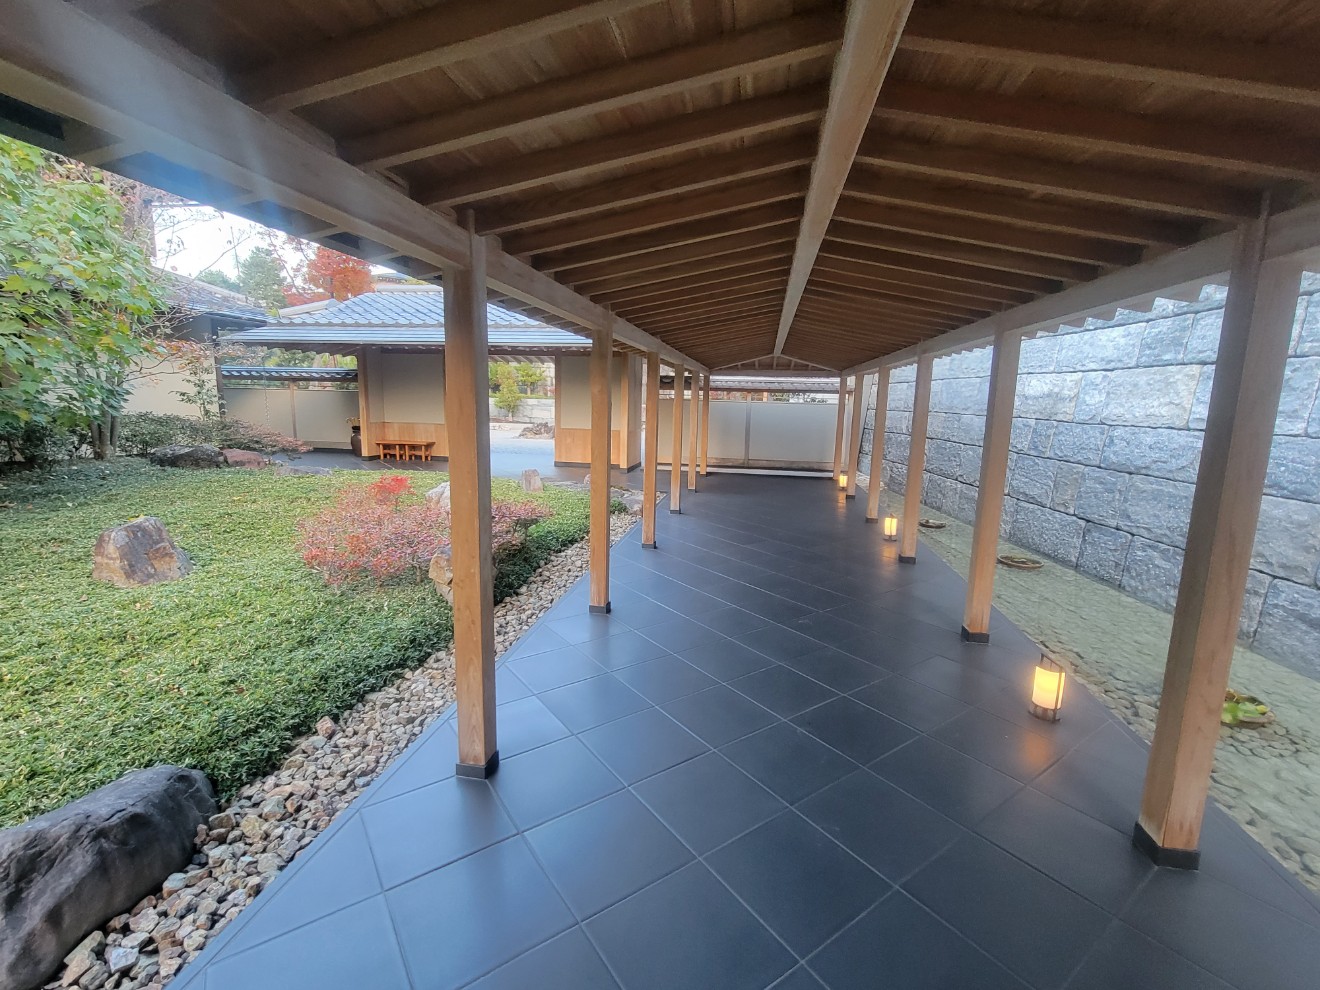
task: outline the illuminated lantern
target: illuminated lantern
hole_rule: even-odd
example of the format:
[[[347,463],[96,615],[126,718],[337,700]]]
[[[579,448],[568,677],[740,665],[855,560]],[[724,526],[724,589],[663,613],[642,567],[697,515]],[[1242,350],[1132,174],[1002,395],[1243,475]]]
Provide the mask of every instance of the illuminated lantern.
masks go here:
[[[884,517],[883,530],[885,539],[889,541],[896,541],[898,532],[898,519],[894,514],[889,514]]]
[[[1063,667],[1043,653],[1035,669],[1032,695],[1029,710],[1036,717],[1046,721],[1055,721],[1059,720],[1064,687],[1065,675]]]

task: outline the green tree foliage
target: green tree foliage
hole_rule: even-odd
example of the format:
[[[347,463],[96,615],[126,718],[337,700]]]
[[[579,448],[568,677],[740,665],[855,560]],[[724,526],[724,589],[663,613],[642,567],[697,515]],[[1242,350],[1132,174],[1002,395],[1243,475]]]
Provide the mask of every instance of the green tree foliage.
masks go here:
[[[264,306],[273,313],[286,304],[284,289],[286,279],[283,267],[273,250],[267,247],[256,247],[240,260],[237,267],[237,281],[241,291],[250,298]]]
[[[41,428],[86,430],[99,457],[111,454],[119,416],[129,392],[125,377],[136,361],[156,346],[151,337],[164,304],[157,276],[142,245],[125,229],[125,211],[120,196],[92,170],[11,139],[0,137],[0,430]]]
[[[522,362],[512,367],[518,385],[528,394],[533,394],[545,382],[545,372],[541,366],[527,362]]]
[[[196,275],[196,281],[235,292],[243,293],[243,287],[235,278],[222,271],[213,268]]]
[[[518,381],[518,374],[514,366],[500,362],[489,362],[489,376],[492,394],[496,408],[511,418],[515,415],[523,397]]]

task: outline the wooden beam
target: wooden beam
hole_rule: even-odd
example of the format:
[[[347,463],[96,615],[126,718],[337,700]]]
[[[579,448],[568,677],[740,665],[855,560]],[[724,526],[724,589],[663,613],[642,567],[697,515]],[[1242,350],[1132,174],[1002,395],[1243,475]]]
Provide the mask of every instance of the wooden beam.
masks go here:
[[[712,146],[727,145],[737,140],[811,123],[822,115],[822,89],[812,86],[684,114],[649,125],[524,155],[504,163],[476,168],[415,188],[414,198],[431,206],[457,206],[571,179],[578,179]]]
[[[703,477],[707,474],[709,443],[709,429],[711,394],[711,377],[708,372],[703,379],[700,448],[700,473]]]
[[[912,14],[900,44],[908,51],[1000,61],[1015,65],[1097,76],[1105,80],[1116,79],[1320,107],[1320,81],[1315,73],[1315,51],[1283,45],[1228,40],[1204,33],[1173,32],[1101,21],[1054,17],[958,4],[920,8]]]
[[[877,371],[875,408],[873,416],[873,444],[870,462],[866,522],[878,522],[881,492],[883,485],[883,467],[890,369],[882,368]]]
[[[849,0],[841,45],[832,71],[827,108],[809,183],[774,350],[777,355],[782,349],[862,136],[865,131],[913,0]]]
[[[693,298],[718,297],[720,293],[744,284],[749,284],[787,275],[788,258],[778,258],[730,269],[695,275],[676,283],[664,282],[611,292],[593,293],[593,298],[601,304],[621,311],[628,307],[646,306]]]
[[[773,258],[786,258],[791,244],[787,221],[769,234],[762,230],[740,233],[679,246],[619,261],[592,264],[561,271],[560,277],[591,292],[642,285],[683,278],[688,275],[723,270],[749,262]]]
[[[1134,212],[1098,207],[1056,203],[967,187],[939,184],[867,168],[855,168],[849,177],[843,195],[874,202],[914,206],[927,210],[1033,228],[1112,239],[1134,244],[1180,246],[1195,241],[1196,231],[1192,224]]]
[[[1138,246],[1070,233],[1014,226],[999,220],[988,220],[889,203],[863,200],[845,195],[837,205],[836,220],[943,239],[1103,266],[1126,266],[1140,261],[1141,251]]]
[[[693,386],[690,393],[687,483],[688,490],[693,492],[697,491],[699,429],[700,407],[700,394],[702,378],[700,374],[693,374]]]
[[[761,316],[770,309],[777,296],[770,300],[750,304],[745,307],[740,306],[716,313],[662,318],[658,317],[647,321],[649,326],[668,337],[673,337],[675,331],[726,326],[733,320],[745,319],[753,315]]]
[[[659,442],[659,417],[660,355],[653,351],[647,354],[645,404],[642,528],[641,541],[644,548],[654,549],[656,544],[657,473]]]
[[[900,525],[900,563],[916,564],[922,488],[923,484],[933,364],[933,356],[921,353],[917,359],[909,453],[904,488],[903,516]]]
[[[589,612],[607,614],[610,610],[609,578],[610,548],[611,456],[612,434],[611,422],[612,388],[611,361],[612,335],[608,327],[593,334],[589,365],[591,417],[590,440],[590,463],[591,467],[589,545],[590,568],[589,587]],[[625,470],[627,458],[625,430],[624,456]]]
[[[782,294],[783,278],[747,282],[743,288],[715,294],[712,298],[696,298],[689,301],[675,300],[650,306],[621,308],[620,312],[632,319],[638,319],[644,322],[657,318],[680,317],[684,315],[714,312],[772,295],[778,297]]]
[[[685,193],[573,223],[555,225],[512,235],[505,239],[504,246],[509,253],[517,255],[538,254],[673,226],[801,196],[806,175],[795,170],[692,193]]]
[[[1269,222],[1263,217],[1243,227],[1231,272],[1178,593],[1160,704],[1134,840],[1161,865],[1195,867],[1199,854],[1199,838],[1225,691],[1234,651],[1300,285],[1301,265],[1293,259],[1267,261],[1266,238]]]
[[[881,265],[869,264],[835,256],[827,241],[817,262],[817,275],[835,283],[845,281],[853,286],[934,301],[941,301],[996,310],[1007,304],[1024,302],[1031,298],[1030,293],[991,286],[969,284],[955,279]]]
[[[865,397],[865,375],[859,375],[854,377],[854,383],[847,473],[846,498],[855,498],[857,487],[857,473],[860,456],[863,408]]]
[[[993,347],[980,471],[961,638],[968,642],[989,643],[990,619],[999,534],[1008,465],[1021,344],[1021,334],[1006,332],[996,337]]]
[[[617,237],[609,241],[590,244],[538,256],[538,266],[542,271],[555,272],[585,267],[613,260],[654,253],[707,240],[720,241],[732,233],[755,231],[785,223],[793,220],[801,208],[797,202],[790,201],[771,203],[729,214],[701,219],[631,235]]]
[[[848,409],[848,378],[839,378],[839,405],[834,417],[834,483],[838,484],[840,475],[843,471],[843,426]]]
[[[985,266],[920,255],[913,255],[903,251],[828,238],[822,247],[822,257],[845,261],[855,265],[947,279],[965,283],[967,288],[982,291],[986,289],[1033,295],[1056,292],[1062,287],[1061,280],[1010,272]]]
[[[503,233],[514,230],[523,231],[548,224],[609,211],[682,193],[689,193],[785,171],[809,163],[816,145],[810,136],[802,135],[712,154],[611,179],[602,183],[510,201],[482,210],[479,219],[479,228],[488,233]]]
[[[832,52],[838,46],[839,22],[833,11],[824,10],[781,19],[742,31],[624,61],[595,70],[551,80],[341,141],[345,159],[378,170],[574,121],[642,102],[663,98],[742,76],[787,66]]]
[[[962,321],[930,316],[919,316],[907,313],[890,313],[882,309],[811,295],[804,298],[802,304],[803,311],[809,310],[817,315],[822,315],[859,324],[875,323],[881,325],[912,327],[936,331],[956,328]]]
[[[294,51],[237,77],[234,87],[246,102],[267,111],[290,110],[459,62],[482,57],[590,22],[619,15],[650,1],[646,0],[523,0],[516,4],[493,4],[485,0],[452,0],[444,5],[390,20]]]
[[[681,513],[683,438],[683,414],[685,379],[685,368],[678,364],[674,369],[673,403],[672,408],[670,482],[669,489],[670,513]]]
[[[1088,281],[1096,276],[1096,266],[1020,251],[1013,251],[923,234],[864,225],[837,219],[830,226],[830,237],[836,241],[942,260],[953,261],[1059,281]]]
[[[451,558],[459,775],[484,778],[497,768],[495,669],[491,492],[489,445],[489,396],[484,258],[484,241],[472,237],[470,268],[446,270],[444,300],[446,334],[444,403],[449,451],[448,466],[451,489]]]
[[[1060,146],[1117,153],[1162,161],[1230,168],[1266,177],[1312,180],[1320,173],[1320,140],[1279,129],[1216,122],[1206,123],[1171,117],[1112,110],[1092,106],[966,90],[944,89],[903,81],[886,86],[875,109],[879,116],[892,119],[949,122],[1004,136],[1043,139]]]
[[[857,163],[873,168],[906,170],[928,175],[976,181],[1008,188],[1200,218],[1239,219],[1253,215],[1257,196],[1248,190],[1191,183],[1147,173],[1096,167],[963,146],[904,140],[873,130],[865,136],[857,153]]]
[[[974,320],[986,315],[994,310],[983,307],[976,308],[966,304],[936,302],[860,286],[846,277],[818,270],[809,284],[809,292],[824,298],[833,298],[866,302],[900,313],[928,314],[968,321]]]

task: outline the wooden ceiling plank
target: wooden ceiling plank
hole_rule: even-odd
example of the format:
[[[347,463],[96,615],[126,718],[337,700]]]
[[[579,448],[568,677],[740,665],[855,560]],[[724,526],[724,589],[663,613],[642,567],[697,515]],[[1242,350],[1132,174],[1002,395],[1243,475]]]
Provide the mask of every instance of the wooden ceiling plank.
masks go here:
[[[742,31],[632,59],[592,71],[559,78],[341,141],[341,152],[348,161],[373,169],[387,168],[513,136],[529,129],[543,129],[626,106],[826,55],[838,47],[839,21],[835,11],[825,10],[785,18]]]
[[[930,328],[951,329],[974,321],[935,316],[930,314],[920,315],[908,312],[902,313],[887,309],[874,303],[825,297],[818,294],[806,293],[801,301],[804,311],[814,312],[818,315],[828,314],[855,319],[871,320],[884,324]]]
[[[786,275],[788,270],[788,258],[772,259],[735,268],[687,277],[678,284],[661,283],[613,292],[591,293],[595,302],[614,308],[708,295],[713,295],[730,287],[735,287],[750,280],[776,275]]]
[[[612,307],[614,311],[631,320],[635,318],[646,319],[656,315],[683,312],[762,295],[775,289],[783,290],[784,275],[777,275],[771,278],[751,280],[735,289],[721,289],[714,292],[625,307]]]
[[[913,255],[879,246],[871,246],[840,241],[830,237],[822,246],[822,255],[855,264],[953,279],[974,286],[1028,293],[1032,295],[1057,291],[1061,288],[1061,280],[1005,271],[980,265],[927,256]]]
[[[410,75],[486,55],[589,22],[622,14],[653,0],[520,0],[515,4],[492,3],[487,0],[452,0],[446,3],[301,49],[241,75],[235,81],[236,90],[245,101],[265,111],[286,110],[345,95]]]
[[[870,247],[877,247],[931,258],[949,260],[1010,272],[1071,282],[1087,281],[1097,275],[1095,266],[1039,255],[1010,251],[930,236],[857,224],[837,220],[830,227],[830,237],[835,240]]]
[[[1162,161],[1214,166],[1269,177],[1311,180],[1320,175],[1320,140],[1280,129],[1192,121],[1037,98],[1025,98],[978,91],[948,89],[907,82],[892,81],[881,94],[876,110],[878,116],[909,120],[953,122],[995,134],[1044,140],[1063,146],[1116,153]]]
[[[828,101],[806,197],[774,350],[780,352],[841,193],[856,152],[879,96],[913,0],[849,0],[842,39],[831,76]]]
[[[1194,242],[1197,232],[1192,223],[1167,220],[1162,217],[1105,209],[1095,206],[1078,206],[1027,199],[1021,196],[941,185],[865,168],[854,168],[845,187],[844,195],[875,202],[919,206],[923,209],[1053,231],[1107,238],[1142,245],[1182,246]]]
[[[815,143],[811,136],[803,135],[785,140],[768,142],[646,170],[602,183],[504,203],[482,210],[477,218],[479,230],[486,233],[502,234],[621,208],[681,193],[694,192],[735,181],[744,181],[807,164],[813,158]]]
[[[1004,9],[989,9],[957,4],[916,9],[910,18],[900,44],[908,51],[989,59],[1020,65],[1164,85],[1320,107],[1320,79],[1316,72],[1317,53],[1283,45],[1233,41],[1188,31],[1168,32],[1149,27],[1041,16]]]
[[[493,196],[511,194],[565,180],[574,179],[706,147],[812,122],[822,116],[823,87],[812,86],[683,114],[642,127],[523,155],[506,163],[480,167],[441,179],[429,185],[421,184],[413,191],[414,199],[431,206],[467,206]]]
[[[569,283],[585,285],[587,292],[608,284],[612,276],[647,281],[659,278],[662,271],[668,276],[680,271],[695,270],[707,271],[731,267],[757,257],[777,256],[791,250],[790,220],[774,229],[747,231],[607,262],[585,264],[576,268],[563,270],[558,276]]]
[[[669,292],[686,284],[690,278],[696,285],[744,273],[742,267],[763,269],[769,266],[787,267],[790,259],[791,242],[760,245],[744,252],[717,255],[673,263],[657,268],[651,268],[579,282],[590,293],[608,303],[609,294],[616,292],[626,295]]]
[[[550,227],[516,234],[504,238],[504,249],[515,255],[536,254],[563,250],[585,244],[676,225],[789,199],[801,198],[806,176],[804,172],[794,171],[692,193],[685,193],[570,224],[556,224]]]
[[[1253,216],[1259,195],[1251,190],[1205,185],[1136,172],[1114,170],[962,146],[906,141],[872,130],[864,138],[856,156],[859,163],[876,168],[906,170],[937,176],[978,181],[1011,188],[1201,218],[1233,220]]]
[[[1121,267],[1138,262],[1142,252],[1138,246],[1098,239],[1076,234],[1011,226],[1001,221],[959,216],[907,206],[865,200],[845,195],[836,206],[835,218],[842,221],[989,247],[1001,247],[1015,251],[1096,265]]]
[[[961,319],[978,319],[998,310],[994,308],[955,304],[914,298],[896,293],[874,290],[841,280],[831,279],[828,274],[817,269],[809,285],[809,290],[824,295],[851,299],[872,300],[899,311],[908,311],[949,316]]]
[[[845,283],[861,288],[962,305],[986,307],[993,310],[1032,298],[1031,294],[989,286],[976,286],[950,279],[847,261],[822,253],[818,260],[816,273],[836,283]]]
[[[653,253],[701,241],[721,238],[731,233],[754,231],[791,221],[800,214],[800,206],[795,200],[767,204],[738,212],[698,220],[541,255],[537,259],[537,268],[549,272],[576,268],[600,262]]]

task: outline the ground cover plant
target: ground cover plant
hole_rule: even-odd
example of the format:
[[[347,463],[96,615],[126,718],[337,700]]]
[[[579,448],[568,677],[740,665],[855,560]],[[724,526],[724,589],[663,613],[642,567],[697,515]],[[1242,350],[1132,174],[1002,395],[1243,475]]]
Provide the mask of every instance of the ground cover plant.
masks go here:
[[[0,524],[6,552],[0,556],[0,607],[6,633],[0,639],[0,827],[53,808],[137,767],[169,762],[201,768],[227,793],[279,762],[294,738],[309,731],[319,716],[338,713],[451,641],[451,610],[429,582],[332,588],[302,561],[297,546],[297,523],[332,504],[343,486],[378,479],[378,473],[342,472],[332,477],[276,477],[270,471],[183,471],[155,468],[133,459],[104,463],[77,462],[48,472],[0,473]],[[192,574],[179,581],[128,590],[91,580],[91,549],[100,530],[144,514],[159,516],[197,565]],[[586,536],[589,510],[585,493],[552,488],[529,496],[513,481],[498,479],[492,490],[497,501],[533,499],[555,514],[530,528],[525,545],[502,567],[497,598],[517,589],[550,554]]]

